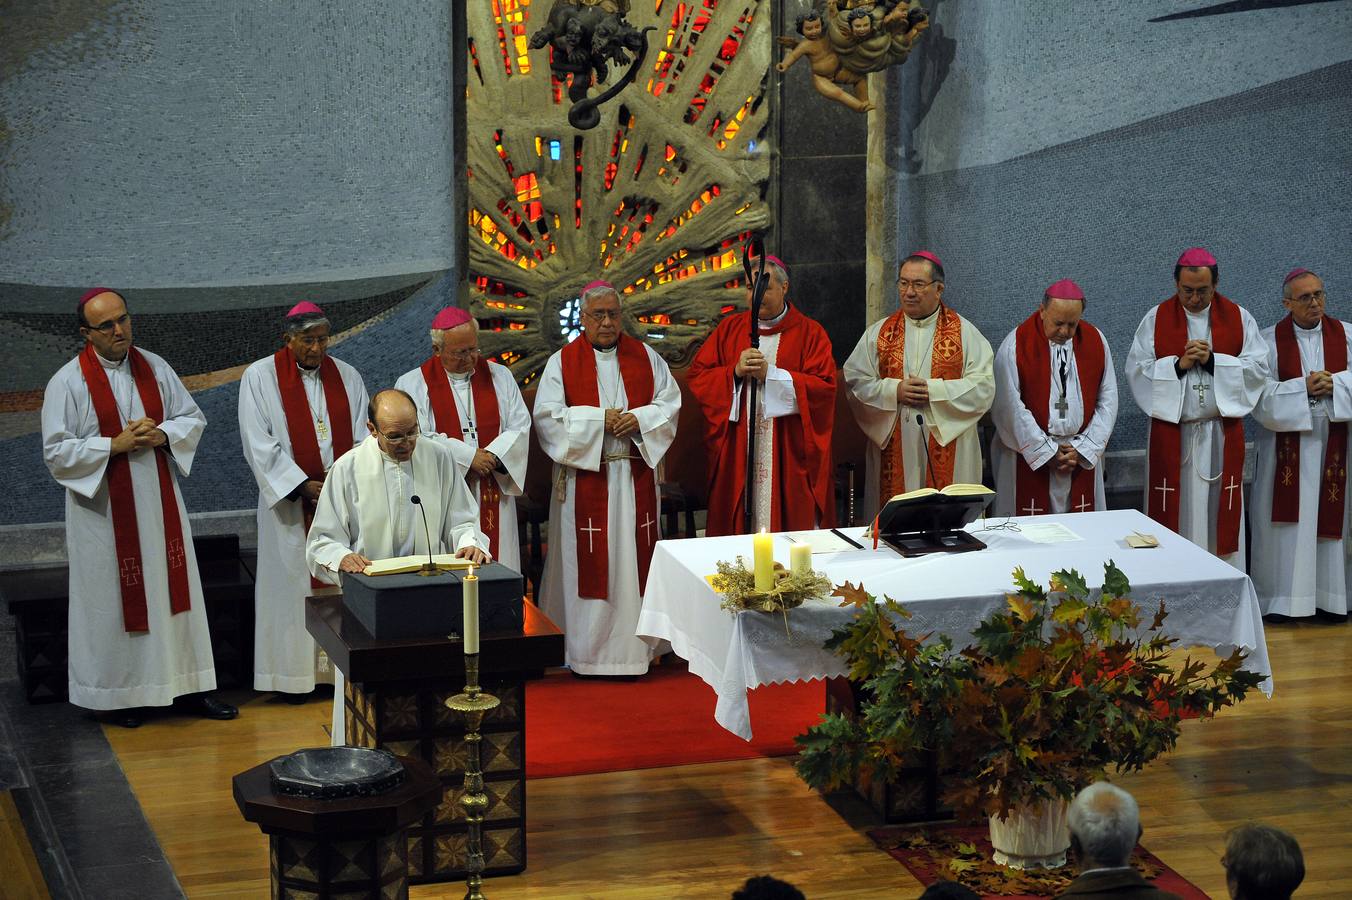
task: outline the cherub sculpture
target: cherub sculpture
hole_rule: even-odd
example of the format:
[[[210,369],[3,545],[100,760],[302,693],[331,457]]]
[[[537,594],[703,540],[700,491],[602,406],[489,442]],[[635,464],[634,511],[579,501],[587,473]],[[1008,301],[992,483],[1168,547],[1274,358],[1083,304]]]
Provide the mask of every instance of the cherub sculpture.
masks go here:
[[[555,0],[544,26],[532,35],[529,46],[535,50],[549,45],[553,51],[550,65],[554,75],[564,82],[571,78],[567,94],[574,105],[569,109],[569,121],[575,127],[585,130],[596,126],[600,120],[599,106],[617,94],[633,80],[647,50],[646,28],[642,33],[623,18],[629,10],[629,0]],[[611,63],[619,66],[630,65],[629,71],[615,84],[595,98],[587,97],[590,86],[607,82]]]
[[[842,9],[838,0],[827,0],[823,14],[814,10],[799,17],[797,27],[802,39],[780,38],[781,43],[792,48],[776,69],[784,73],[800,58],[806,56],[810,61],[814,85],[819,93],[861,113],[874,108],[868,97],[867,75],[905,62],[916,40],[929,25],[928,14],[916,0],[858,0]]]

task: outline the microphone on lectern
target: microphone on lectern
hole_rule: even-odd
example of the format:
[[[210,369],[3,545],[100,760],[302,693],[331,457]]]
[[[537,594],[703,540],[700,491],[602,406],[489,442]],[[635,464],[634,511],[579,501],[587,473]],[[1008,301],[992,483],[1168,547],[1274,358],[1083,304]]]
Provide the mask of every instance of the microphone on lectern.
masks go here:
[[[421,566],[419,574],[426,576],[437,574],[437,569],[433,561],[432,546],[430,539],[430,530],[428,527],[425,510],[421,502],[419,495],[414,494],[410,496],[411,503],[418,507],[422,515],[429,556],[428,561]]]
[[[927,480],[929,484],[934,485],[935,484],[933,476],[930,454],[928,447],[928,435],[926,431],[923,416],[917,412],[916,415],[917,424],[921,429],[921,439],[926,458],[927,468]]]

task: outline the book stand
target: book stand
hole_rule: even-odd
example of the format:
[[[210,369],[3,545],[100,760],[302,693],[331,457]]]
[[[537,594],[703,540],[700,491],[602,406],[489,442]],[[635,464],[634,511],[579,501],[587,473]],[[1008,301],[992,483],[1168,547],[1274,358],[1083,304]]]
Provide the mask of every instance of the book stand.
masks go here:
[[[905,558],[910,558],[936,553],[960,553],[984,549],[986,544],[962,528],[979,516],[991,498],[989,494],[958,496],[933,494],[928,496],[893,500],[884,506],[878,517],[879,539]]]

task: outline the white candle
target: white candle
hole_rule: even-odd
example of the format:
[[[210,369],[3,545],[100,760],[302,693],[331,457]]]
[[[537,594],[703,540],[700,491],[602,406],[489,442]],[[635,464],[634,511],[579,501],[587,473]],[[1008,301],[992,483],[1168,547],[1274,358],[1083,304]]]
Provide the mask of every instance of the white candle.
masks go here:
[[[479,615],[478,578],[474,573],[474,568],[471,564],[468,574],[462,579],[463,629],[463,649],[466,654],[477,654],[479,650]]]
[[[771,535],[763,531],[753,536],[753,566],[755,590],[762,592],[769,592],[774,586],[773,564],[773,539]]]
[[[790,546],[790,569],[793,574],[799,575],[808,573],[811,569],[811,558],[812,552],[809,544],[797,543]]]

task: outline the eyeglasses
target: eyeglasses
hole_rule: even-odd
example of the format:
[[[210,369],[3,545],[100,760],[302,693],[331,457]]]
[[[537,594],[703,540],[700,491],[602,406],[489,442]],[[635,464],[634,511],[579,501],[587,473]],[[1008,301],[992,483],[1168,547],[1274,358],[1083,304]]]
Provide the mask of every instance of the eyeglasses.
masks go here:
[[[313,348],[327,346],[330,341],[330,335],[317,336],[299,335],[291,339],[294,341],[307,348]]]
[[[445,351],[445,356],[458,360],[468,360],[480,354],[482,348],[476,347],[457,350],[451,350]]]
[[[898,279],[897,286],[902,295],[913,289],[918,293],[936,282],[934,280],[922,281],[916,280]]]
[[[394,434],[380,432],[380,437],[390,444],[399,444],[410,443],[416,440],[419,435],[419,431],[415,430],[404,433],[392,433]]]
[[[123,315],[115,319],[104,322],[97,326],[85,326],[90,330],[99,332],[105,335],[111,335],[118,327],[124,327],[129,324],[130,318],[129,314],[124,313]]]
[[[583,316],[588,317],[597,322],[613,321],[620,322],[622,314],[620,310],[600,310],[598,311],[589,311],[582,313]]]
[[[1178,287],[1178,293],[1181,298],[1205,297],[1211,295],[1214,290],[1214,286],[1206,286],[1194,288],[1183,286]]]
[[[1291,302],[1302,305],[1311,305],[1317,303],[1323,303],[1326,298],[1326,294],[1323,289],[1300,295],[1301,296],[1289,298]]]

